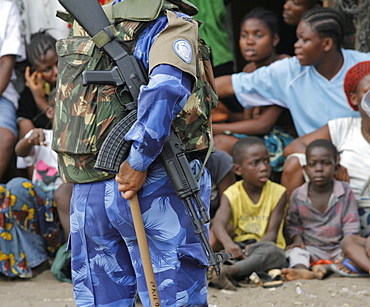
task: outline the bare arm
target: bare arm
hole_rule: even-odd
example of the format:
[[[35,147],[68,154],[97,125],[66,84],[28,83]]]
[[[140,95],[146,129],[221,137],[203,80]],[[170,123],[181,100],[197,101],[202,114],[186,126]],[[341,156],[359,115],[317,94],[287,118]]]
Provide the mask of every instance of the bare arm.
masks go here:
[[[233,171],[234,170],[230,170],[217,186],[219,195],[221,200],[221,196],[222,197],[224,191],[230,186],[235,183],[236,179],[235,174]]]
[[[264,108],[262,112],[258,118],[240,121],[229,123],[213,124],[212,128],[214,135],[223,133],[224,131],[228,130],[234,133],[246,134],[251,135],[261,135],[269,133],[281,114],[283,112],[284,108],[277,106],[269,106]]]
[[[285,147],[284,152],[284,157],[286,157],[294,153],[305,153],[306,147],[313,141],[319,139],[324,139],[332,141],[331,140],[328,125],[326,125],[311,133],[307,134],[296,139],[291,143],[287,146]]]
[[[302,236],[298,234],[295,234],[292,238],[292,242],[288,247],[287,245],[286,250],[293,249],[294,247],[298,247],[304,249],[305,249],[305,244],[304,244]]]
[[[28,138],[24,138],[18,141],[15,148],[16,155],[23,157],[27,157],[31,152],[34,146],[37,145],[45,145],[45,136],[42,128],[35,128],[31,134]]]
[[[306,147],[313,141],[319,139],[325,139],[331,141],[330,133],[328,125],[326,125],[311,133],[305,135],[296,139],[291,143],[284,149],[284,157],[288,157],[290,155],[294,153],[305,153]],[[347,169],[338,163],[338,168],[336,172],[335,177],[337,180],[349,182],[349,177]]]
[[[222,244],[226,252],[232,253],[232,258],[238,258],[242,256],[242,251],[240,247],[234,242],[232,238],[227,231],[227,226],[232,215],[231,208],[228,198],[224,195],[222,195],[220,203],[220,207],[219,207],[213,220],[212,229],[216,237]]]
[[[266,233],[261,239],[261,241],[269,241],[276,242],[277,237],[278,233],[284,214],[287,202],[287,195],[285,191],[278,203],[274,209],[271,213]]]
[[[25,71],[25,75],[26,85],[31,91],[36,104],[38,108],[41,112],[46,112],[48,105],[46,96],[43,84],[44,84],[44,81],[42,77],[42,74],[36,71],[31,74],[30,67],[28,66]]]
[[[215,82],[216,88],[219,98],[223,98],[228,97],[234,95],[234,92],[232,84],[231,75],[227,75],[223,76],[215,78]]]
[[[2,95],[9,83],[11,78],[16,56],[14,55],[5,55],[0,58],[0,77],[1,75],[0,82],[0,96]]]
[[[19,133],[19,139],[25,138],[23,137],[31,130],[35,128],[33,123],[30,119],[24,118],[23,118],[18,121]]]

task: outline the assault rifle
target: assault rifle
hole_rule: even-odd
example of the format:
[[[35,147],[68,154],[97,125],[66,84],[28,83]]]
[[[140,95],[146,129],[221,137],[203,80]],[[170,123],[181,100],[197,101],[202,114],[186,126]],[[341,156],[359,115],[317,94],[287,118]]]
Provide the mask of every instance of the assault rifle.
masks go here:
[[[219,263],[231,258],[231,253],[215,253],[213,252],[205,232],[203,224],[209,223],[210,219],[203,205],[199,195],[199,188],[191,169],[185,153],[184,147],[182,142],[175,131],[173,129],[164,144],[163,149],[159,157],[179,198],[181,199],[192,222],[196,233],[199,238],[202,247],[210,265],[214,266],[216,274],[219,275],[220,271]],[[194,202],[197,205],[198,213],[193,204]],[[200,213],[201,218],[198,217]]]
[[[133,55],[129,55],[115,38],[110,28],[111,24],[97,0],[58,0],[61,4],[85,30],[92,37],[99,35],[107,38],[108,42],[101,47],[117,65],[110,71],[85,71],[84,85],[91,84],[110,84],[129,92],[133,100],[127,109],[130,113],[118,123],[109,134],[102,145],[95,165],[96,169],[118,174],[120,165],[128,156],[131,144],[125,140],[124,136],[136,120],[137,100],[141,85],[147,84],[147,77],[140,63]],[[173,130],[165,143],[160,158],[172,183],[177,194],[183,202],[197,234],[210,265],[214,266],[217,276],[221,272],[218,264],[230,258],[232,254],[214,253],[205,234],[203,225],[210,220],[199,196],[199,187],[193,175],[188,161],[185,155],[183,144]],[[194,200],[198,210],[193,205]]]

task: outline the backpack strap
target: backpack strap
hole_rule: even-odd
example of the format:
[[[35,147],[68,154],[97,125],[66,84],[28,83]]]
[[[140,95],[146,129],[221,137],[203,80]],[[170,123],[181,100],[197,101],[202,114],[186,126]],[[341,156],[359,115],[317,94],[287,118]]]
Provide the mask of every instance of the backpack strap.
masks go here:
[[[103,48],[104,46],[105,45],[114,39],[114,30],[115,30],[113,25],[108,26],[106,27],[90,39],[97,45],[98,48]]]
[[[109,5],[112,11],[112,19],[116,20],[117,19],[121,19],[135,21],[151,21],[155,19],[159,16],[162,11],[163,4],[163,0],[150,0],[149,6],[147,0],[127,0],[119,2],[113,5]]]
[[[215,148],[214,141],[213,137],[209,137],[209,146],[207,150],[207,152],[200,170],[197,176],[196,175],[196,179],[198,182],[204,170],[206,164],[210,156],[214,151]]]
[[[146,22],[154,20],[159,16],[162,11],[163,4],[163,0],[151,0],[151,5],[147,5],[147,0],[127,0],[120,2],[113,5],[111,3],[102,7],[104,11],[111,23],[111,26],[107,27],[101,31],[92,38],[93,42],[100,48],[111,41],[117,34],[115,29],[115,25],[117,21],[127,21]]]

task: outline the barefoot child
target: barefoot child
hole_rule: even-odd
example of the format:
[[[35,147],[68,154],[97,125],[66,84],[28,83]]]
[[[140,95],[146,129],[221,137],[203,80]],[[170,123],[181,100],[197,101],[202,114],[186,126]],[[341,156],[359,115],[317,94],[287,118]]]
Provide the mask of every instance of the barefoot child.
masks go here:
[[[292,243],[287,248],[286,254],[289,261],[289,267],[282,270],[283,280],[308,279],[322,279],[329,271],[329,264],[342,256],[340,242],[345,235],[358,234],[360,225],[357,206],[352,192],[348,184],[334,179],[338,163],[337,159],[338,155],[337,150],[331,142],[320,138],[307,146],[306,153],[307,164],[305,169],[310,181],[295,189],[292,194],[286,223],[287,233]]]
[[[284,211],[287,203],[285,188],[269,180],[271,169],[268,150],[263,140],[256,137],[247,137],[237,141],[233,148],[234,172],[243,178],[228,188],[223,194],[220,207],[216,213],[213,223],[212,229],[221,246],[212,246],[216,249],[224,248],[226,252],[232,253],[233,258],[238,260],[235,264],[222,266],[220,277],[211,276],[210,284],[218,288],[236,289],[231,280],[237,281],[249,276],[256,271],[267,271],[272,269],[281,268],[285,265],[285,257],[284,253],[285,241],[282,232]]]
[[[368,182],[370,171],[370,118],[363,108],[361,102],[364,97],[366,92],[370,90],[370,60],[358,63],[349,69],[344,80],[344,89],[347,99],[348,104],[353,110],[358,111],[361,117],[343,117],[330,120],[327,124],[311,133],[296,139],[284,149],[284,155],[288,157],[285,163],[282,178],[288,178],[289,185],[285,185],[287,189],[288,196],[296,188],[303,184],[307,179],[302,170],[302,166],[306,163],[304,153],[308,144],[317,139],[326,139],[332,142],[339,152],[340,158],[339,170],[335,173],[335,179],[348,182],[355,196],[359,210],[361,228],[359,233],[363,236],[367,236],[370,231],[370,206],[367,200],[361,201],[362,197],[367,198],[370,196],[369,184]]]

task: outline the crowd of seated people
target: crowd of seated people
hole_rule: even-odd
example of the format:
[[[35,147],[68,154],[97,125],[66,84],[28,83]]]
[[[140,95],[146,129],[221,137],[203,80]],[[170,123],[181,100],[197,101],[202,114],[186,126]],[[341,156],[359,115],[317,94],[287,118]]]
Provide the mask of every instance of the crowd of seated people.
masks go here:
[[[216,213],[211,229],[211,244],[215,250],[224,250],[233,254],[234,262],[224,264],[219,277],[211,271],[208,276],[210,285],[219,288],[234,289],[243,281],[252,282],[248,278],[251,273],[249,265],[254,258],[255,248],[259,248],[259,242],[270,241],[285,252],[285,261],[270,268],[265,260],[265,268],[256,261],[252,267],[266,283],[276,280],[276,272],[270,274],[271,269],[280,269],[280,280],[289,281],[299,279],[322,279],[334,272],[343,276],[369,276],[370,247],[367,238],[369,231],[368,175],[370,170],[367,166],[370,155],[366,149],[370,140],[367,124],[368,117],[359,105],[364,94],[370,90],[368,83],[368,65],[370,54],[342,48],[344,31],[344,24],[341,15],[332,8],[315,7],[303,13],[297,26],[297,41],[294,45],[296,55],[270,63],[255,70],[216,78],[217,90],[220,98],[235,95],[239,101],[248,111],[256,107],[280,106],[289,110],[299,137],[284,146],[284,163],[281,179],[277,182],[285,191],[286,203],[283,216],[278,215],[277,225],[284,225],[284,247],[279,246],[279,227],[275,228],[271,237],[271,228],[263,224],[263,219],[270,227],[275,219],[279,203],[275,204],[275,209],[265,214],[264,219],[260,217],[261,203],[265,202],[265,211],[271,205],[271,201],[266,201],[265,194],[268,190],[266,184],[257,185],[251,180],[252,172],[258,173],[259,179],[265,181],[266,172],[270,171],[261,153],[249,156],[254,146],[244,152],[245,162],[241,163],[237,151],[237,137],[245,140],[252,137],[246,135],[256,135],[265,140],[265,131],[254,133],[242,128],[242,122],[215,123],[215,140],[220,136],[231,143],[215,142],[216,146],[233,154],[235,172],[241,180],[232,185],[224,192],[219,209]],[[326,225],[330,219],[330,230]],[[270,255],[268,250],[262,254]]]
[[[294,45],[295,55],[278,54],[276,50],[280,37],[278,17],[266,8],[257,8],[247,13],[241,22],[239,40],[240,52],[247,64],[240,73],[229,75],[222,72],[217,73],[216,85],[220,100],[234,104],[223,109],[228,115],[213,124],[216,151],[207,162],[213,182],[210,242],[215,251],[224,250],[232,254],[232,259],[222,265],[220,277],[211,268],[207,275],[210,286],[234,290],[244,282],[253,282],[248,278],[256,271],[265,287],[278,286],[284,281],[299,279],[322,279],[334,272],[343,276],[370,276],[370,205],[361,197],[368,196],[370,167],[370,120],[361,107],[361,99],[370,89],[370,54],[342,48],[345,30],[342,17],[336,10],[322,7],[320,1],[306,0],[294,1],[286,0],[283,13],[284,22],[296,27],[297,40]],[[11,17],[12,27],[18,32],[10,38],[0,36],[0,75],[7,78],[0,78],[0,179],[9,178],[4,175],[13,156],[25,157],[25,164],[30,167],[29,178],[18,178],[14,175],[0,187],[1,215],[0,234],[1,273],[10,277],[30,278],[36,275],[67,239],[69,231],[69,201],[72,186],[60,182],[57,172],[57,162],[50,146],[53,102],[52,93],[56,83],[58,59],[55,48],[56,40],[44,30],[33,34],[28,44],[23,45],[20,35],[19,17],[13,5],[6,11]],[[26,53],[29,65],[25,71],[26,88],[18,95],[12,85],[12,68],[17,59],[23,59]],[[12,197],[26,199],[27,206],[9,206]],[[14,241],[16,226],[26,230],[24,240]],[[42,171],[54,178],[52,188],[43,182]],[[324,225],[324,219],[332,219],[331,237],[321,235],[329,230]],[[38,213],[32,219],[26,218],[33,209]],[[44,150],[48,151],[48,158],[37,156]],[[15,225],[10,232],[4,225]],[[34,246],[27,246],[24,241],[33,242]],[[5,50],[4,43],[14,47]],[[43,206],[32,207],[37,202]],[[313,238],[322,236],[320,241]]]
[[[3,55],[0,62],[0,74],[9,76],[6,90],[0,96],[2,113],[0,117],[2,130],[1,137],[12,136],[1,142],[2,146],[6,146],[10,149],[1,150],[1,155],[8,155],[0,160],[6,165],[0,165],[0,176],[2,183],[0,187],[0,199],[1,203],[0,216],[1,221],[0,230],[1,237],[0,242],[0,273],[10,278],[31,278],[50,266],[50,260],[54,258],[58,250],[68,237],[69,231],[69,204],[72,191],[70,184],[62,182],[58,174],[57,154],[51,149],[52,131],[52,124],[54,115],[55,87],[58,70],[57,66],[58,58],[55,45],[57,40],[43,30],[32,34],[29,42],[25,44],[21,36],[21,21],[16,6],[9,1],[1,2],[2,12],[8,14],[7,18],[3,16],[8,22],[4,37],[0,37],[1,51]],[[24,52],[27,57],[27,65],[24,72],[25,85],[23,90],[18,94],[14,89],[11,79],[13,67],[17,56],[22,57]],[[18,158],[18,162],[29,169],[22,177],[18,177],[14,167],[9,167],[11,153]],[[12,106],[11,98],[16,99],[16,108]],[[11,70],[8,74],[3,69],[7,67]],[[7,66],[9,57],[13,65]]]

